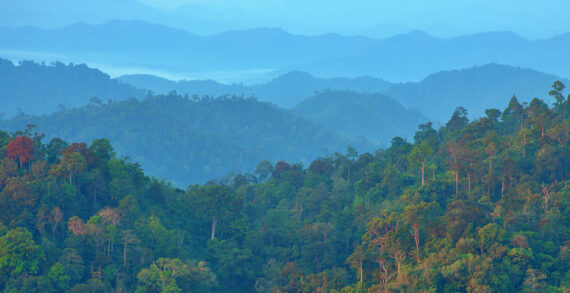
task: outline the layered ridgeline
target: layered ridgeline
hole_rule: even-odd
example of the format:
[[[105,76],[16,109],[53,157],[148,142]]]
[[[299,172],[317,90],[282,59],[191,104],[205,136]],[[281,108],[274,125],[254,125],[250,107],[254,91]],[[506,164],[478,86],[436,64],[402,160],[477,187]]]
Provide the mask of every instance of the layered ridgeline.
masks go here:
[[[443,128],[435,130],[430,123],[420,126],[412,144],[396,136],[388,149],[359,155],[351,148],[348,153],[323,157],[303,166],[280,161],[274,165],[266,161],[259,164],[256,174],[240,174],[227,181],[191,186],[185,190],[172,188],[168,183],[146,177],[138,164],[117,158],[108,140],[100,139],[88,144],[68,144],[58,138],[49,141],[30,130],[11,135],[0,133],[0,291],[79,292],[384,292],[428,291],[441,292],[566,292],[570,287],[570,139],[570,103],[561,92],[562,86],[557,84],[552,93],[557,102],[554,108],[537,99],[525,106],[513,98],[505,110],[487,110],[488,116],[469,123],[464,109],[459,108]],[[148,135],[169,130],[148,128]],[[215,99],[204,104],[226,103]],[[111,124],[108,129],[126,126]],[[181,140],[181,136],[172,136],[170,140]],[[166,159],[169,151],[158,154]],[[146,103],[116,105],[151,105]]]
[[[470,111],[470,117],[484,117],[485,109],[492,108],[500,108],[510,100],[512,96],[516,94],[518,101],[529,103],[533,98],[542,96],[549,90],[553,80],[559,79],[559,77],[529,69],[498,64],[489,64],[482,66],[477,66],[465,69],[444,71],[431,74],[419,82],[395,84],[388,88],[384,93],[404,105],[416,108],[434,121],[445,122],[457,106],[462,106]],[[551,96],[544,100],[548,103],[555,102]],[[562,80],[569,85],[570,81]]]
[[[38,115],[52,113],[63,107],[74,107],[86,105],[93,96],[106,102],[107,100],[124,99],[131,97],[144,97],[146,92],[110,78],[108,75],[96,69],[90,68],[83,64],[77,65],[55,62],[49,65],[41,64],[30,61],[22,61],[15,65],[11,61],[0,58],[0,86],[2,90],[0,94],[0,112],[6,116],[11,117],[22,111],[26,113]]]
[[[30,114],[50,114],[62,107],[75,107],[85,105],[94,97],[105,102],[109,100],[122,100],[132,97],[143,98],[149,90],[158,94],[166,94],[175,91],[181,94],[218,96],[227,95],[254,96],[263,101],[268,101],[281,107],[292,108],[325,90],[349,91],[372,94],[381,93],[407,107],[414,108],[431,119],[443,123],[458,105],[463,105],[470,110],[471,117],[483,117],[485,109],[501,107],[515,94],[521,102],[529,102],[532,98],[542,95],[558,77],[528,69],[496,64],[491,64],[459,70],[437,72],[416,83],[392,84],[377,78],[363,76],[356,78],[323,78],[315,77],[305,72],[295,71],[286,73],[267,82],[252,85],[219,83],[213,80],[188,80],[174,81],[150,75],[127,75],[112,79],[105,73],[82,65],[64,64],[56,62],[48,66],[23,60],[17,66],[7,60],[0,59],[0,83],[4,90],[0,97],[1,112],[10,117],[18,113],[18,109]],[[411,123],[413,127],[405,129],[404,133],[414,131],[416,124]],[[410,124],[406,121],[402,124]]]
[[[305,72],[291,71],[264,83],[250,85],[238,84],[225,84],[210,80],[189,80],[174,81],[150,75],[126,75],[116,78],[120,81],[138,88],[150,90],[157,93],[164,94],[174,91],[184,94],[195,95],[238,95],[255,96],[259,99],[271,102],[281,107],[290,108],[315,94],[315,92],[326,90],[349,90],[364,93],[377,93],[386,91],[391,84],[381,79],[365,76],[354,78],[319,78]]]
[[[76,24],[56,29],[42,29],[31,27],[0,27],[0,50],[7,52],[18,58],[31,54],[48,58],[58,54],[67,61],[81,60],[85,62],[101,64],[117,68],[142,68],[188,74],[228,81],[258,80],[275,71],[280,72],[300,70],[324,77],[346,76],[353,77],[368,75],[400,82],[416,81],[436,71],[462,68],[494,62],[527,67],[561,76],[570,76],[570,33],[546,39],[530,40],[509,32],[488,32],[445,39],[432,36],[418,30],[384,39],[378,39],[330,34],[313,36],[295,35],[276,28],[261,28],[229,31],[215,35],[201,36],[179,29],[137,21],[111,21],[100,24]]]
[[[451,115],[456,107],[463,106],[469,109],[471,117],[484,117],[486,108],[501,108],[514,94],[522,102],[529,102],[535,97],[539,97],[549,90],[553,80],[561,79],[559,77],[529,69],[498,64],[487,64],[463,69],[437,72],[431,74],[419,82],[397,83],[389,83],[380,79],[370,77],[348,78],[317,78],[305,72],[294,71],[285,74],[265,83],[251,85],[235,84],[223,84],[211,80],[173,81],[149,75],[130,75],[118,77],[119,80],[133,86],[164,94],[174,90],[179,93],[192,95],[212,94],[216,95],[229,94],[254,95],[262,100],[271,102],[282,107],[291,108],[312,98],[317,93],[328,89],[340,91],[353,91],[358,93],[381,94],[386,95],[404,106],[414,108],[430,119],[442,123]],[[407,129],[402,133],[412,132],[417,124]],[[546,99],[550,104],[553,99]],[[323,107],[329,107],[328,103]]]
[[[180,186],[201,182],[224,176],[231,172],[253,171],[258,162],[265,159],[274,162],[279,159],[308,163],[313,159],[329,152],[345,151],[350,144],[360,149],[372,149],[372,145],[362,140],[353,140],[332,131],[325,131],[318,126],[270,104],[259,102],[253,98],[227,97],[194,99],[176,95],[148,97],[142,101],[134,99],[109,103],[102,103],[96,100],[83,107],[60,111],[51,115],[37,116],[21,115],[12,119],[0,122],[0,129],[12,131],[23,129],[29,124],[38,125],[38,130],[52,137],[59,137],[70,141],[89,142],[97,138],[109,138],[119,154],[129,156],[144,167],[152,175],[167,178]]]

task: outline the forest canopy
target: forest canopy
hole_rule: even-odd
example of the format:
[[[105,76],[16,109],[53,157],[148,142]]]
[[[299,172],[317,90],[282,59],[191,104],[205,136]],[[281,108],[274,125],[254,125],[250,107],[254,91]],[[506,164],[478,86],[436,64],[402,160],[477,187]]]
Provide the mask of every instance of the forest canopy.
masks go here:
[[[469,122],[466,108],[458,107],[444,127],[435,130],[432,123],[420,124],[412,142],[394,136],[389,148],[361,154],[353,147],[317,159],[306,165],[283,161],[261,161],[253,174],[242,174],[180,189],[166,181],[146,176],[138,163],[118,156],[107,138],[96,139],[91,142],[67,142],[59,138],[46,139],[34,126],[12,133],[0,132],[0,239],[0,289],[9,292],[38,290],[44,292],[402,292],[414,291],[447,292],[566,292],[570,287],[570,191],[569,183],[570,145],[570,97],[565,97],[563,83],[555,82],[550,93],[556,103],[548,105],[538,98],[522,105],[514,96],[504,110],[488,109],[486,117]]]

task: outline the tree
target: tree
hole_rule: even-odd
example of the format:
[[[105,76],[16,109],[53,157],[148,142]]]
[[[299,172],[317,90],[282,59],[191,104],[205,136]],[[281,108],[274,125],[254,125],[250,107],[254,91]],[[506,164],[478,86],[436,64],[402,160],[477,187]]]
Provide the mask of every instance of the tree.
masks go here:
[[[380,278],[385,289],[387,284],[392,278],[394,274],[389,272],[388,260],[391,258],[395,263],[397,280],[400,281],[402,264],[406,257],[407,251],[406,240],[402,238],[401,221],[395,212],[387,216],[384,214],[369,221],[367,225],[367,230],[362,238],[367,243],[368,253],[371,254],[381,270]]]
[[[5,185],[7,180],[12,177],[16,177],[18,174],[18,167],[17,163],[10,159],[6,158],[4,158],[4,159],[0,161],[0,186],[4,186]]]
[[[279,178],[281,174],[290,169],[290,165],[287,162],[283,161],[278,161],[276,164],[274,169],[272,173],[272,176],[276,178]]]
[[[499,140],[495,132],[493,131],[492,131],[488,133],[488,135],[484,138],[484,142],[486,146],[486,151],[489,156],[489,160],[488,183],[488,189],[487,196],[490,197],[490,191],[493,180],[493,160],[495,157],[498,151]]]
[[[122,242],[124,246],[123,255],[123,265],[126,269],[127,265],[127,257],[128,245],[140,243],[139,239],[135,235],[132,230],[123,230],[125,231],[121,231],[121,236]]]
[[[348,257],[346,262],[348,265],[349,263],[351,268],[356,268],[357,270],[359,282],[362,285],[364,281],[364,261],[371,256],[370,255],[370,254],[366,247],[362,245],[358,245],[355,249],[352,254]]]
[[[112,159],[116,156],[116,154],[108,139],[104,138],[99,138],[101,139],[96,139],[92,141],[91,145],[89,146],[89,150],[93,152],[97,158],[105,163]]]
[[[65,268],[65,275],[68,275],[71,279],[72,283],[75,283],[79,281],[83,278],[84,268],[85,270],[84,262],[81,256],[77,250],[69,248],[64,248],[61,256],[58,262],[62,264]]]
[[[157,290],[162,293],[176,293],[182,291],[177,283],[177,279],[187,275],[190,273],[190,268],[180,260],[176,258],[173,259],[169,258],[160,258],[148,267],[142,270],[137,275],[137,279],[147,288]]]
[[[505,232],[500,226],[495,223],[490,223],[483,227],[478,230],[477,235],[477,242],[480,249],[481,255],[485,252],[493,245],[497,243],[500,244],[503,240]]]
[[[31,233],[24,228],[17,228],[7,232],[6,234],[0,238],[0,278],[5,285],[6,280],[11,277],[17,277],[23,275],[32,275],[37,273],[39,268],[39,263],[43,256],[39,247],[34,241]]]
[[[532,292],[536,292],[537,289],[543,287],[543,282],[541,281],[547,278],[547,276],[546,275],[538,270],[533,269],[529,268],[526,272],[526,278],[524,282],[524,285],[531,288]]]
[[[240,207],[241,203],[232,189],[226,186],[220,185],[209,185],[200,187],[195,195],[197,197],[195,203],[201,207],[202,214],[211,218],[211,228],[210,239],[214,239],[216,236],[216,230],[218,225],[218,221],[229,213],[230,215],[236,209]]]
[[[33,159],[33,151],[34,151],[32,139],[26,136],[19,136],[14,140],[10,141],[6,149],[8,158],[15,160],[18,162],[20,169],[22,165],[31,162]]]
[[[53,286],[58,292],[62,292],[68,289],[69,289],[69,283],[71,279],[66,273],[65,271],[65,267],[57,261],[50,269],[48,276],[49,280],[51,281]]]
[[[8,204],[4,213],[8,215],[11,213],[17,213],[21,212],[25,208],[34,208],[37,204],[39,195],[37,193],[34,189],[29,179],[29,176],[24,176],[22,177],[12,177],[6,180],[6,184],[2,193]]]
[[[432,138],[437,138],[437,132],[433,127],[433,123],[430,121],[426,123],[418,125],[418,129],[415,133],[413,138],[414,138],[414,143],[419,144],[423,142]]]
[[[62,158],[60,163],[64,169],[69,179],[69,183],[70,185],[75,183],[74,176],[84,170],[86,166],[86,161],[80,153],[76,152],[72,152],[70,153],[65,153]]]
[[[68,221],[68,228],[71,232],[72,230],[73,235],[85,235],[86,233],[86,226],[83,220],[76,216],[72,216]]]
[[[55,236],[58,227],[63,218],[63,213],[59,207],[55,207],[50,213],[48,220],[50,223],[52,227],[52,236],[55,240]]]
[[[102,216],[98,215],[93,215],[87,222],[86,227],[87,235],[89,235],[91,240],[95,245],[95,253],[98,257],[101,247],[105,240],[104,235],[105,237],[104,222],[103,224]]]
[[[459,143],[453,142],[448,145],[448,150],[451,160],[448,161],[448,163],[452,168],[454,172],[455,178],[455,191],[456,197],[458,194],[458,190],[459,170],[461,157],[461,146]]]
[[[63,153],[63,151],[67,149],[69,146],[65,141],[60,138],[53,138],[46,147],[47,161],[49,164],[58,163],[58,161]]]
[[[506,133],[512,133],[516,130],[522,130],[524,125],[524,110],[523,106],[519,103],[517,97],[513,96],[510,101],[507,108],[503,112],[501,115],[501,119],[503,122],[503,126]]]
[[[550,114],[550,110],[548,109],[548,105],[541,100],[534,98],[530,103],[527,110],[531,116],[531,120],[535,129],[540,129],[541,137],[544,137],[547,120],[548,122],[548,117]]]
[[[273,172],[273,168],[272,164],[268,161],[266,160],[262,160],[257,166],[254,173],[258,176],[259,181],[263,181],[264,180]]]
[[[448,132],[454,132],[460,130],[464,127],[466,126],[469,121],[467,117],[467,111],[465,108],[461,107],[457,107],[449,121],[446,123],[445,127]]]
[[[425,185],[424,184],[424,173],[426,161],[429,156],[433,153],[433,148],[429,146],[426,142],[423,142],[418,145],[415,145],[411,152],[408,156],[408,160],[414,165],[419,165],[419,166],[421,170],[421,186]]]
[[[487,118],[491,124],[494,124],[498,122],[498,118],[501,116],[501,112],[499,109],[491,108],[493,109],[489,109],[485,110],[485,115],[486,113]]]
[[[416,250],[416,258],[419,264],[421,260],[419,248],[420,244],[420,237],[419,233],[421,227],[425,227],[435,220],[435,216],[437,215],[439,207],[436,202],[426,203],[428,202],[421,202],[418,204],[411,204],[406,207],[403,212],[404,221],[412,227],[413,231],[413,237],[415,242]]]
[[[558,80],[553,83],[552,88],[552,89],[549,93],[550,96],[554,97],[555,100],[554,105],[557,107],[561,106],[564,102],[564,97],[563,93],[562,93],[565,88],[565,85],[560,81]]]

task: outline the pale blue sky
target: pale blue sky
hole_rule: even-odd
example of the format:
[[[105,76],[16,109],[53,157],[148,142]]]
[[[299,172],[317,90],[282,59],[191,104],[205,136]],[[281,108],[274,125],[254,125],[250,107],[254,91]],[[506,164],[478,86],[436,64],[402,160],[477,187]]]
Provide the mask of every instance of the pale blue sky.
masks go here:
[[[244,12],[259,15],[259,25],[278,26],[297,32],[317,33],[323,32],[358,33],[369,34],[376,30],[395,30],[418,29],[425,30],[433,34],[446,37],[453,35],[493,30],[511,30],[531,38],[538,38],[566,32],[570,29],[565,11],[570,11],[570,1],[566,0],[492,0],[402,0],[396,1],[374,0],[203,0],[140,0],[140,2],[160,9],[175,10],[198,5],[222,12],[224,18],[233,10],[237,13],[234,17],[239,18],[239,14]]]
[[[5,1],[0,7],[0,26],[13,26],[30,25],[44,27],[59,27],[76,22],[97,23],[112,19],[139,19],[185,29],[198,34],[209,34],[231,29],[243,29],[255,27],[280,27],[288,31],[299,34],[320,34],[324,33],[359,34],[375,37],[383,37],[415,29],[419,29],[440,37],[445,37],[489,31],[502,31],[509,30],[530,38],[544,38],[570,31],[570,23],[566,12],[570,10],[570,0],[493,0],[402,0],[396,1],[372,0],[171,0],[19,0],[17,1]]]

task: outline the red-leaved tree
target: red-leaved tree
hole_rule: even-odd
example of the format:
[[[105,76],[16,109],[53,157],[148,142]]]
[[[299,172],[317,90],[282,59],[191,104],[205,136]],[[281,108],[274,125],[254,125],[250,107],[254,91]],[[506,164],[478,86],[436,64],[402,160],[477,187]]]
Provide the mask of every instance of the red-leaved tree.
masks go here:
[[[33,160],[33,141],[29,137],[23,136],[19,136],[14,140],[10,141],[7,147],[7,156],[11,159],[18,161],[21,169],[22,164],[25,164]]]

